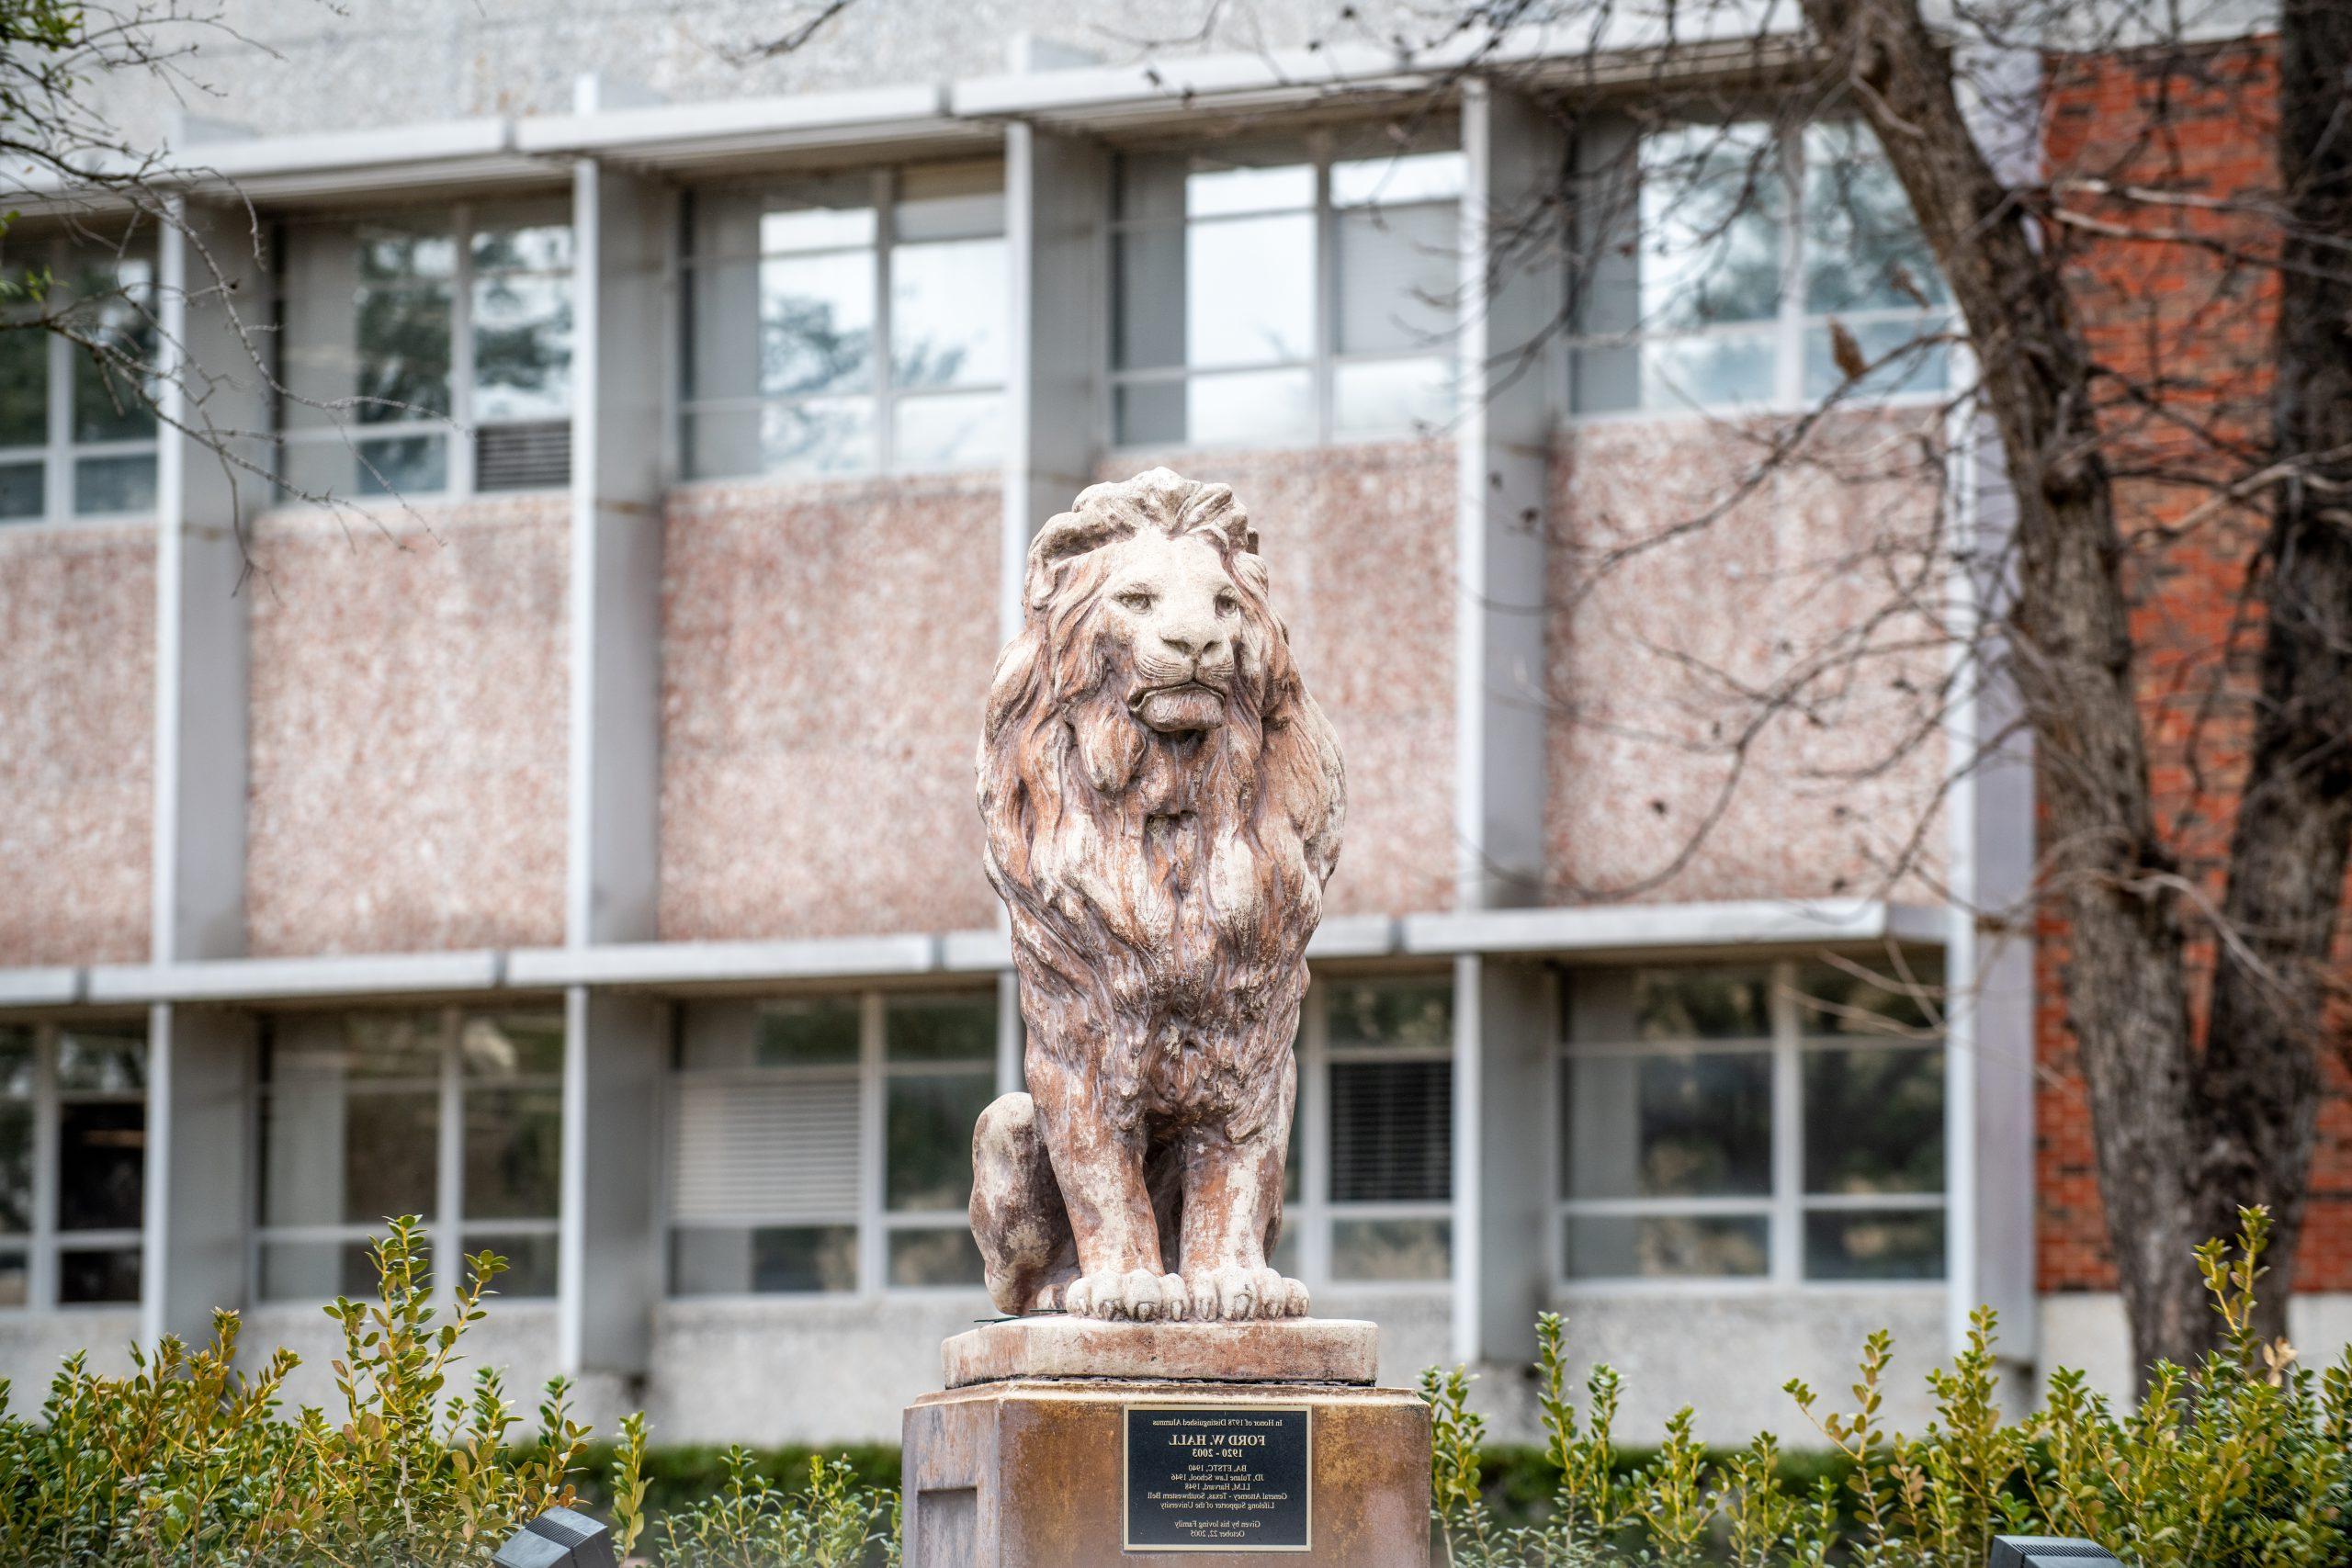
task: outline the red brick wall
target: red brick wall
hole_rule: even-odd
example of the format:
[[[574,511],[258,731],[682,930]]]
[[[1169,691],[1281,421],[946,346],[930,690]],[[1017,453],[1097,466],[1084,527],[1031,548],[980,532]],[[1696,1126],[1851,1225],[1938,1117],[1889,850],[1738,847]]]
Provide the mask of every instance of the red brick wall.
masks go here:
[[[2236,475],[2263,437],[2275,280],[2257,261],[2266,236],[2252,219],[2209,205],[2273,189],[2275,102],[2267,46],[2235,46],[2180,55],[2067,57],[2049,61],[2046,152],[2052,179],[2157,187],[2184,199],[2164,205],[2108,200],[2080,185],[2059,186],[2067,209],[2130,238],[2076,224],[2059,228],[2086,335],[2102,367],[2120,519],[2128,539],[2144,719],[2159,819],[2186,872],[2208,898],[2219,898],[2236,790],[2242,781],[2260,638],[2259,607],[2243,591],[2264,522],[2257,511],[2211,508],[2205,481]],[[2069,933],[2054,912],[2042,913],[2038,951],[2038,1268],[2045,1291],[2113,1289],[2085,1089],[2062,994]],[[2296,1283],[2303,1290],[2352,1290],[2352,1088],[2340,1059],[2332,1063]],[[2211,944],[2196,951],[2200,1010]]]

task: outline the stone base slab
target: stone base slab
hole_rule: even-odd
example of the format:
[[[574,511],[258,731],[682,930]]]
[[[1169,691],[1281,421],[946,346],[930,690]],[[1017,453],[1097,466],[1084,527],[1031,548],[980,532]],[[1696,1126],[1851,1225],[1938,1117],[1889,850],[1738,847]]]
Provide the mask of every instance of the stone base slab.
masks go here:
[[[1275,1562],[1307,1568],[1430,1568],[1430,1422],[1428,1408],[1412,1392],[1322,1383],[1220,1385],[1148,1380],[1055,1381],[1016,1380],[927,1394],[906,1410],[903,1431],[903,1532],[906,1568],[1262,1568]],[[1309,1541],[1304,1551],[1126,1551],[1128,1411],[1150,1404],[1245,1412],[1254,1407],[1303,1407],[1308,1412]]]
[[[1360,1320],[1284,1319],[1242,1323],[1124,1323],[1053,1314],[989,1323],[945,1340],[941,1348],[945,1386],[950,1390],[1016,1379],[1097,1378],[1258,1382],[1372,1384],[1376,1377],[1377,1327]]]

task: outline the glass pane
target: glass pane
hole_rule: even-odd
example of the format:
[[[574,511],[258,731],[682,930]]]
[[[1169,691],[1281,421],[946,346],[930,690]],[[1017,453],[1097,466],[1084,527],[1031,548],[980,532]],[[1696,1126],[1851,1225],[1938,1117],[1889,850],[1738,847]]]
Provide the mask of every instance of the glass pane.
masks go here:
[[[1298,213],[1123,234],[1118,244],[1119,366],[1125,367],[1248,366],[1303,360],[1313,351],[1316,229],[1312,214]]]
[[[437,1095],[426,1089],[349,1093],[330,1078],[309,1084],[283,1083],[266,1095],[263,1107],[262,1222],[265,1225],[379,1224],[390,1215],[433,1213],[435,1204]]]
[[[1572,1279],[1713,1277],[1758,1277],[1769,1269],[1769,1219],[1758,1215],[1567,1215],[1565,1231],[1566,1275]]]
[[[867,252],[765,259],[759,265],[760,368],[756,391],[764,396],[796,396],[861,389],[871,385],[875,306],[874,264]]]
[[[0,1025],[0,1097],[24,1097],[33,1094],[35,1078],[36,1042],[33,1031],[29,1027]]]
[[[559,1236],[547,1232],[503,1233],[468,1228],[463,1234],[463,1252],[469,1256],[488,1249],[506,1258],[510,1267],[492,1280],[490,1289],[497,1295],[513,1298],[553,1297],[558,1290]],[[459,1273],[470,1277],[461,1263]]]
[[[82,1023],[61,1030],[58,1039],[57,1078],[61,1090],[124,1093],[144,1092],[146,1085],[146,1026],[133,1021],[116,1024]]]
[[[573,328],[571,281],[562,276],[494,274],[477,277],[473,288],[474,420],[483,423],[560,419],[569,413]]]
[[[893,405],[893,465],[902,472],[995,468],[1003,456],[1003,400],[1000,392],[902,398]]]
[[[58,1256],[58,1299],[62,1304],[130,1303],[140,1301],[141,1253],[136,1246],[96,1250],[62,1249]]]
[[[34,1110],[30,1104],[18,1101],[0,1102],[0,1235],[25,1235],[31,1230],[32,1219]]]
[[[1567,1198],[1697,1197],[1762,1195],[1771,1190],[1771,1066],[1769,1054],[1660,1053],[1645,1055],[1573,1055],[1567,1061],[1565,1106]]]
[[[364,288],[359,293],[356,315],[356,384],[353,394],[361,400],[354,412],[359,423],[401,423],[448,413],[450,407],[452,309],[447,288]]]
[[[29,1287],[28,1258],[21,1251],[0,1251],[0,1308],[18,1308],[27,1305]]]
[[[1350,1062],[1330,1064],[1330,1198],[1337,1201],[1442,1201],[1451,1197],[1452,1064],[1444,1061]]]
[[[762,212],[758,223],[758,245],[763,254],[830,250],[873,245],[876,233],[876,212],[870,205],[855,205],[841,208],[820,207],[779,209]],[[842,187],[844,191],[872,188],[861,179]]]
[[[1775,333],[1769,330],[1716,333],[1702,337],[1645,341],[1640,346],[1639,406],[1651,411],[1770,402],[1777,389],[1777,355]]]
[[[914,166],[899,174],[893,220],[893,238],[901,244],[936,240],[1001,236],[1004,229],[1003,164],[993,158]]]
[[[458,1037],[461,1068],[469,1077],[488,1078],[560,1075],[564,1063],[565,1047],[563,1014],[551,1010],[467,1014],[460,1022]]]
[[[962,1209],[968,1203],[972,1176],[972,1137],[978,1115],[994,1097],[993,1077],[986,1074],[964,1073],[952,1076],[905,1076],[889,1078],[886,1094],[886,1203],[893,1211],[940,1211]]]
[[[1782,225],[1788,194],[1777,143],[1767,125],[1742,123],[1724,126],[1695,126],[1651,134],[1643,139],[1640,204],[1640,310],[1646,331],[1772,318],[1778,308],[1783,263]]]
[[[1634,1038],[1646,1043],[1703,1039],[1769,1039],[1773,1032],[1770,1018],[1771,974],[1764,968],[1697,968],[1637,970],[1633,976]]]
[[[1335,1048],[1378,1046],[1430,1050],[1452,1049],[1452,987],[1449,980],[1413,978],[1331,982],[1326,987],[1327,1030],[1329,1043]]]
[[[1867,129],[1849,122],[1809,126],[1805,133],[1804,205],[1806,307],[1809,312],[1920,307],[1941,303],[1949,297],[1927,243],[1918,230],[1906,196]]]
[[[463,1143],[464,1176],[463,1212],[466,1218],[551,1218],[558,1214],[562,1122],[560,1089],[492,1089],[474,1087],[465,1091]]]
[[[358,441],[354,444],[356,491],[363,494],[422,494],[443,491],[447,487],[447,440],[439,434]]]
[[[1905,954],[1900,967],[1883,954],[1846,964],[1815,963],[1799,966],[1794,986],[1799,1028],[1808,1037],[1842,1036],[1918,1040],[1940,1035],[1944,1005],[1942,964],[1934,954]]]
[[[861,1009],[857,998],[854,997],[763,1002],[760,1007],[756,1027],[755,1060],[763,1066],[854,1064],[860,1056]]]
[[[76,291],[83,296],[73,310],[75,325],[102,347],[77,348],[74,355],[73,436],[75,441],[141,440],[153,436],[157,419],[148,398],[157,345],[157,326],[153,318],[153,271],[145,260],[127,259],[107,271],[85,275]]]
[[[1453,418],[1455,405],[1455,377],[1453,363],[1441,359],[1413,359],[1335,365],[1333,371],[1333,432],[1341,436],[1421,434],[1442,425]]]
[[[358,277],[368,283],[411,283],[450,279],[455,276],[457,251],[454,238],[444,231],[444,220],[437,212],[383,217],[353,226],[351,232],[357,250]]]
[[[704,478],[767,473],[817,475],[870,471],[874,465],[874,400],[868,397],[802,403],[689,412],[685,421],[686,464],[690,477]]]
[[[1804,1055],[1805,1190],[1811,1193],[1865,1194],[1942,1191],[1944,1180],[1944,1058],[1941,1050],[1883,1048],[1856,1050],[1808,1050]]]
[[[980,1285],[984,1278],[982,1263],[971,1233],[967,1229],[893,1231],[888,1238],[888,1263],[889,1284],[902,1287]]]
[[[1920,317],[1846,323],[1865,365],[1872,367],[1850,387],[1849,396],[1890,397],[1940,391],[1948,384],[1951,345],[1943,339],[1952,327],[1946,319]],[[1835,363],[1831,333],[1826,323],[1806,328],[1804,355],[1805,397],[1816,400],[1849,385],[1845,371]]]
[[[1378,205],[1393,207],[1413,202],[1453,201],[1460,197],[1466,179],[1466,161],[1460,152],[1435,152],[1335,161],[1331,166],[1331,201],[1336,208]]]
[[[264,1050],[264,1081],[308,1085],[329,1079],[338,1084],[345,1077],[379,1081],[435,1079],[440,1069],[445,1024],[438,1011],[370,1010],[288,1014],[273,1021]]]
[[[40,519],[45,513],[45,467],[40,461],[0,464],[0,519],[15,520]]]
[[[1279,1273],[1291,1278],[1297,1278],[1302,1270],[1302,1247],[1297,1226],[1285,1226],[1268,1258],[1269,1264]]]
[[[78,516],[149,513],[154,509],[156,494],[156,458],[149,453],[78,459],[74,466],[74,511]]]
[[[1005,246],[1000,238],[895,247],[891,254],[891,351],[893,385],[908,389],[1001,383],[1005,374]]]
[[[994,1062],[997,1040],[997,999],[993,994],[976,996],[898,996],[888,998],[885,1005],[885,1046],[887,1058],[893,1062]]]
[[[69,1101],[59,1106],[58,1227],[62,1230],[136,1230],[141,1225],[146,1110],[142,1104],[105,1102],[81,1103]]]
[[[344,1294],[357,1299],[373,1299],[379,1292],[379,1276],[367,1243],[356,1241],[264,1241],[260,1247],[258,1294],[267,1301],[322,1301]]]
[[[767,1292],[849,1292],[856,1288],[856,1231],[852,1225],[835,1226],[683,1229],[673,1232],[671,1249],[671,1292],[682,1296]]]
[[[0,446],[38,446],[46,445],[49,367],[51,333],[37,325],[0,325]]]
[[[1127,446],[1185,443],[1255,446],[1309,443],[1317,437],[1311,373],[1299,369],[1193,376],[1185,381],[1120,387],[1117,396],[1118,441]]]
[[[520,271],[569,273],[573,262],[572,234],[569,223],[556,222],[479,230],[472,238],[472,259],[476,274]]]
[[[1450,1276],[1450,1222],[1437,1218],[1350,1219],[1335,1217],[1331,1224],[1331,1275],[1334,1280],[1353,1282],[1405,1280],[1446,1280]]]
[[[1942,1211],[1910,1213],[1815,1211],[1805,1215],[1805,1272],[1810,1280],[1932,1280],[1943,1278],[1945,1258],[1944,1217]]]
[[[1426,354],[1453,341],[1459,288],[1457,216],[1453,205],[1356,210],[1340,215],[1335,228],[1338,251],[1338,348],[1343,354]]]

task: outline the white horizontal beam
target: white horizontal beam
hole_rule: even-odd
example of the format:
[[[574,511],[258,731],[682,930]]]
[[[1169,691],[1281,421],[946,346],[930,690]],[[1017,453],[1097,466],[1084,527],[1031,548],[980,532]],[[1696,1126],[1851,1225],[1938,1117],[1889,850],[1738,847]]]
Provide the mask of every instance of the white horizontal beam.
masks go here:
[[[1645,906],[1610,906],[1473,911],[1408,916],[1402,920],[1404,951],[1429,955],[1527,953],[1593,955],[1680,950],[1863,943],[1887,941],[1940,946],[1946,931],[1943,911],[1876,900],[1828,899],[1821,900],[1753,900]]]
[[[946,84],[911,84],[843,92],[635,107],[526,118],[516,123],[515,146],[527,154],[549,157],[607,157],[632,164],[667,167],[763,152],[876,144],[927,139],[994,141],[996,130],[954,119]]]
[[[1401,923],[1396,918],[1384,915],[1339,916],[1325,919],[1309,940],[1306,955],[1311,960],[1326,960],[1384,957],[1402,952]]]
[[[95,965],[86,971],[85,999],[93,1003],[237,1001],[481,991],[499,988],[503,982],[504,953],[477,949],[465,952],[192,961],[154,964]]]
[[[0,1008],[17,1009],[69,1005],[81,1000],[85,971],[72,966],[44,966],[0,970]]]
[[[576,947],[519,950],[510,955],[508,980],[514,986],[649,986],[750,983],[775,980],[914,975],[941,970],[942,937],[927,934],[776,941],[619,943]]]

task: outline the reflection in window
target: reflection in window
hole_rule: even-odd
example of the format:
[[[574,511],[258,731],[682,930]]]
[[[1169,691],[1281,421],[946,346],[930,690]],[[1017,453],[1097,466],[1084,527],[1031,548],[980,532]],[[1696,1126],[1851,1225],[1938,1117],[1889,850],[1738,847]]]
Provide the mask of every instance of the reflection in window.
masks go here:
[[[122,1303],[140,1300],[146,1131],[146,1028],[142,1021],[126,1020],[46,1026],[0,1025],[0,1307]]]
[[[1694,966],[1580,974],[1571,982],[1562,1066],[1561,1258],[1570,1280],[1768,1278],[1784,1280],[1939,1279],[1943,1273],[1945,1062],[1940,1045],[1939,973],[1929,964],[1879,959],[1739,967]]]
[[[1877,398],[1941,391],[1949,383],[1950,301],[1903,192],[1866,130],[1841,120],[1787,133],[1758,122],[1693,125],[1596,139],[1581,309],[1579,344],[1572,357],[1573,405],[1579,413],[1809,403],[1833,395]],[[1871,369],[1850,387],[1832,354],[1832,321],[1850,335]]]
[[[1118,445],[1293,444],[1410,434],[1442,423],[1453,412],[1458,203],[1464,170],[1448,133],[1410,152],[1357,133],[1217,146],[1211,152],[1136,152],[1118,160],[1116,209],[1112,435]]]
[[[0,250],[0,276],[11,287],[0,305],[0,523],[146,513],[154,509],[157,426],[152,371],[159,347],[155,266],[144,239],[127,241],[121,249],[20,236],[21,226]],[[40,325],[43,317],[58,318],[66,332]]]
[[[684,378],[684,468],[694,477],[936,470],[991,467],[1001,459],[1007,326],[1001,164],[975,161],[689,193],[686,224],[689,337]]]
[[[269,1021],[258,1091],[261,1163],[255,1289],[264,1300],[313,1300],[373,1292],[366,1247],[393,1215],[421,1214],[432,1253],[448,1261],[488,1249],[510,1260],[492,1288],[507,1297],[550,1296],[556,1292],[563,1019],[554,1010],[431,1009],[289,1014]],[[454,1151],[454,1168],[444,1166],[443,1149]]]

